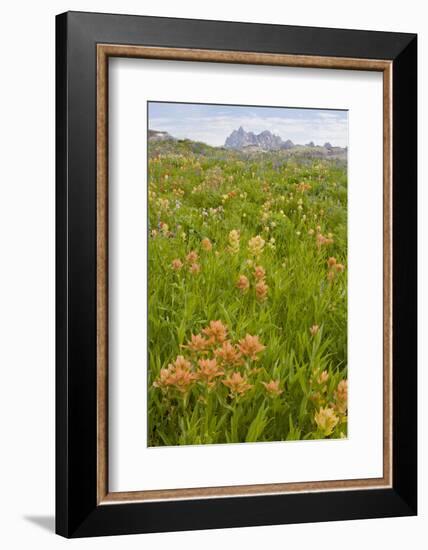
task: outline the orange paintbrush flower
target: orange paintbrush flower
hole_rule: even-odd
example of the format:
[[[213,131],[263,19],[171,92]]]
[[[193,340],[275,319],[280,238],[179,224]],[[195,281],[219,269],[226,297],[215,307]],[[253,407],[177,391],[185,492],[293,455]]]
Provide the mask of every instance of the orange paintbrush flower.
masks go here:
[[[254,336],[247,334],[244,339],[239,340],[238,347],[242,355],[246,357],[251,360],[257,360],[260,358],[256,355],[265,349],[265,347],[259,340],[259,336]]]
[[[257,300],[261,302],[265,301],[267,298],[269,288],[267,284],[266,284],[264,280],[259,280],[261,281],[258,281],[255,287]]]
[[[166,369],[161,369],[159,378],[153,383],[153,386],[163,388],[174,387],[184,394],[196,378],[196,374],[192,370],[192,364],[182,356],[180,354],[173,363],[169,364]]]
[[[198,361],[200,369],[198,373],[198,378],[210,384],[216,378],[224,374],[224,372],[217,363],[216,359],[202,359]]]
[[[211,239],[205,238],[203,240],[202,238],[201,244],[202,248],[206,251],[211,251],[212,249],[212,244],[210,240]]]
[[[334,241],[332,237],[326,237],[320,233],[318,233],[316,237],[317,247],[320,248],[323,246],[333,244]]]
[[[187,254],[186,259],[189,264],[194,264],[197,262],[198,258],[198,254],[197,252],[193,250]]]
[[[263,280],[264,280],[266,274],[265,269],[261,266],[256,266],[254,270],[254,276],[258,281]]]
[[[242,358],[240,352],[228,341],[224,341],[222,347],[215,350],[214,353],[219,360],[224,364],[229,365],[239,365],[243,363]]]
[[[171,265],[172,265],[173,270],[178,271],[182,268],[183,264],[181,260],[177,258],[173,260]]]
[[[193,263],[190,267],[190,272],[194,275],[198,274],[200,272],[201,268],[199,264],[197,263]]]
[[[226,340],[227,336],[227,327],[219,320],[214,320],[216,321],[211,321],[208,327],[204,328],[202,332],[209,337],[210,344],[214,343],[218,343],[222,344]]]
[[[223,384],[229,388],[232,397],[239,396],[237,395],[242,395],[254,386],[248,383],[247,379],[238,372],[233,372],[227,379],[223,380]]]
[[[246,293],[248,290],[250,286],[250,284],[248,278],[244,275],[240,275],[236,283],[236,287],[243,293]]]
[[[187,348],[192,351],[197,352],[198,352],[206,350],[207,346],[209,345],[208,341],[199,334],[194,335],[192,333],[190,341],[185,345],[183,347]]]
[[[265,387],[269,395],[274,396],[278,396],[282,394],[283,392],[284,391],[279,388],[280,380],[271,380],[270,382],[266,383],[267,382],[262,382],[262,383]]]

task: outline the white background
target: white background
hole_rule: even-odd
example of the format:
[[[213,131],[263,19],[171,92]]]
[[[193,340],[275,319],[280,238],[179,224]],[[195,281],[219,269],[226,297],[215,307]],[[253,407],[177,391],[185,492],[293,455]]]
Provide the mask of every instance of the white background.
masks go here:
[[[425,470],[420,471],[420,514],[418,518],[409,518],[270,527],[68,541],[52,535],[54,504],[54,112],[54,14],[70,9],[231,20],[411,32],[419,32],[419,69],[420,99],[426,79],[426,67],[428,19],[423,12],[423,2],[412,0],[406,2],[361,0],[357,2],[307,0],[303,3],[286,3],[270,0],[259,3],[223,0],[213,2],[161,0],[153,1],[108,0],[80,2],[74,0],[50,2],[9,2],[3,6],[0,25],[2,51],[0,100],[0,259],[0,366],[2,373],[0,388],[0,526],[0,545],[8,550],[69,547],[78,548],[140,548],[144,546],[154,549],[211,549],[241,547],[257,549],[270,546],[309,549],[355,549],[384,547],[392,550],[405,548],[425,549],[428,526],[427,505],[428,487]],[[420,465],[426,460],[427,407],[422,398],[428,392],[427,377],[422,368],[426,360],[426,347],[422,340],[427,337],[424,310],[426,305],[425,292],[420,288],[420,375],[419,382],[420,424]],[[426,108],[420,104],[419,176],[420,186],[420,281],[427,276],[423,251],[427,246],[426,224],[421,213],[427,211],[427,195],[422,186],[427,169],[422,154],[426,149]]]
[[[111,491],[161,489],[382,477],[382,324],[383,320],[382,263],[383,210],[382,206],[383,82],[382,73],[275,67],[244,67],[236,65],[130,59],[115,59],[110,62],[109,163],[109,236],[110,288],[109,371],[109,475]],[[348,199],[348,269],[349,291],[348,303],[349,403],[349,436],[347,440],[261,443],[250,445],[212,445],[146,448],[147,429],[147,362],[145,314],[147,307],[147,274],[145,237],[147,230],[146,142],[145,138],[147,99],[216,103],[336,108],[348,110],[349,128]]]

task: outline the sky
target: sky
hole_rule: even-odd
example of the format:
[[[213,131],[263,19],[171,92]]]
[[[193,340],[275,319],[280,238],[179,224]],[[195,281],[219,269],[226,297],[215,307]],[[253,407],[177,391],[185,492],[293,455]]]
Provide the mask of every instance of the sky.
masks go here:
[[[201,141],[213,146],[222,146],[232,131],[242,126],[246,132],[250,131],[257,133],[268,130],[285,140],[290,139],[296,144],[305,144],[311,141],[318,145],[322,145],[326,142],[330,142],[334,146],[339,146],[343,147],[348,145],[348,112],[341,110],[313,109],[306,109],[279,107],[263,107],[174,103],[149,102],[149,128],[153,130],[166,131],[176,138],[181,139],[186,138],[196,141]]]

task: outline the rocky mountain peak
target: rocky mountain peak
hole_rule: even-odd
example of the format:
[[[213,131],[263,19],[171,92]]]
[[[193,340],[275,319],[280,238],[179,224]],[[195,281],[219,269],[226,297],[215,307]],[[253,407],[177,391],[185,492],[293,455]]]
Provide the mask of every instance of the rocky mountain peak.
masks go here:
[[[274,150],[281,149],[283,145],[281,137],[272,133],[268,130],[265,130],[258,134],[251,132],[246,132],[241,125],[238,130],[234,130],[225,140],[225,148],[234,149],[242,149],[251,146],[254,148],[259,148],[262,150]]]

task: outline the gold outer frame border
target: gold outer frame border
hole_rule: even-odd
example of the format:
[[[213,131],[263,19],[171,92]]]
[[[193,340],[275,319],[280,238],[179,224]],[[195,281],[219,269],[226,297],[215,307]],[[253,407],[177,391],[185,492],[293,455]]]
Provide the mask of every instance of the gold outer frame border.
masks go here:
[[[97,453],[97,505],[151,501],[216,498],[287,493],[388,488],[392,487],[392,274],[392,88],[393,62],[384,60],[369,60],[363,59],[212,50],[122,45],[118,44],[97,44],[97,174],[96,178],[97,210],[96,218],[97,228]],[[233,486],[118,492],[109,492],[108,483],[108,61],[109,57],[119,57],[264,65],[310,68],[374,71],[383,72],[383,476],[379,478],[264,484]]]

